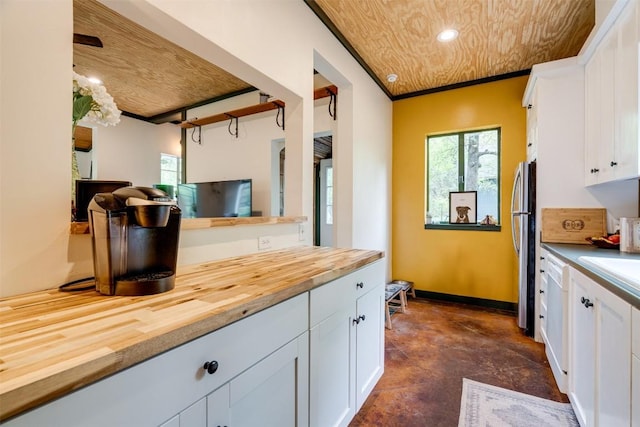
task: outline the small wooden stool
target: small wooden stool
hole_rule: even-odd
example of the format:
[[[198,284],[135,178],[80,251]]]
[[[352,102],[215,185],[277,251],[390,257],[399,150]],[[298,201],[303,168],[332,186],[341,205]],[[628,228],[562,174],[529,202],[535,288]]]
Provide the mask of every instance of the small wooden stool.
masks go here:
[[[408,305],[407,298],[407,294],[411,295],[414,299],[416,296],[414,287],[414,283],[410,281],[400,280],[394,280],[389,283],[391,285],[398,285],[402,286],[402,297],[404,301],[405,309]]]
[[[404,295],[403,285],[393,284],[391,283],[386,285],[385,292],[385,327],[392,330],[391,319],[391,314],[396,311],[405,312],[405,302],[406,298]]]

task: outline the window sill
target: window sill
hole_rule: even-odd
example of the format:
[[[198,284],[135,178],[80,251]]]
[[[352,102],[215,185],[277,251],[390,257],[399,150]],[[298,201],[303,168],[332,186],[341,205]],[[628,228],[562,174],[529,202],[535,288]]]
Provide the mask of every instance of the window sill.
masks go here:
[[[493,225],[471,224],[425,224],[424,229],[452,230],[477,231],[501,231],[501,225]]]

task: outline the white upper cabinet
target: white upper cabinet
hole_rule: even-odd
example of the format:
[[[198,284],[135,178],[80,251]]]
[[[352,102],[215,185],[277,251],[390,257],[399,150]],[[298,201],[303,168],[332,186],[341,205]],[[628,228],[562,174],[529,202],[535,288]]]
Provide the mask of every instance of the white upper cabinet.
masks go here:
[[[538,133],[537,106],[538,102],[537,91],[535,91],[531,97],[531,102],[526,106],[527,110],[527,161],[531,162],[537,159],[538,137]]]
[[[619,0],[619,4],[625,4],[624,8],[607,33],[603,36],[594,53],[585,66],[585,133],[585,184],[589,185],[633,178],[640,176],[638,125],[638,57],[639,25],[638,0]]]

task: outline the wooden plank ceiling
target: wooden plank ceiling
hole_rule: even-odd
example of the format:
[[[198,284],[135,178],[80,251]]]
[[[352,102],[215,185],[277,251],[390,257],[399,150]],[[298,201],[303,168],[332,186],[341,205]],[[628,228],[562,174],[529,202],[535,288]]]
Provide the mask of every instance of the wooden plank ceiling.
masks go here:
[[[534,64],[577,55],[594,25],[595,17],[594,0],[304,0],[313,10],[319,8],[335,27],[363,60],[391,96],[399,96],[530,69]],[[437,33],[447,28],[455,28],[460,36],[452,42],[441,43],[436,40]],[[395,83],[387,82],[386,76],[392,73],[399,76]]]
[[[594,0],[303,0],[317,13],[330,21],[363,60],[364,65],[391,99],[418,94],[422,91],[528,69],[534,64],[576,55],[594,25]],[[100,78],[121,110],[154,122],[179,121],[179,110],[200,103],[254,90],[252,86],[211,63],[145,29],[94,0],[74,0],[74,32],[97,37],[103,42],[103,48],[74,44],[74,70],[81,74]],[[452,25],[460,32],[460,38],[447,44],[440,44],[434,39],[439,31]],[[389,84],[385,77],[390,73],[398,74],[398,81]]]
[[[250,89],[252,86],[196,55],[172,43],[126,18],[94,0],[74,0],[74,32],[97,37],[103,42],[103,48],[74,44],[74,70],[80,74],[97,77],[103,82],[121,110],[148,118],[207,100]]]

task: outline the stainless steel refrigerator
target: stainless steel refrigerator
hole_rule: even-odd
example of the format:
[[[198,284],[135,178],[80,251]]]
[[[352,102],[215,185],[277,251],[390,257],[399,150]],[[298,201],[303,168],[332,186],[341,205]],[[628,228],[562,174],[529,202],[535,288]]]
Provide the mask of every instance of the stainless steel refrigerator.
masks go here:
[[[511,215],[512,235],[514,248],[518,257],[518,292],[519,296],[518,305],[518,326],[523,329],[527,336],[534,336],[535,314],[535,249],[536,241],[535,237],[536,221],[536,166],[535,162],[521,162],[516,169],[514,179],[511,206]]]

